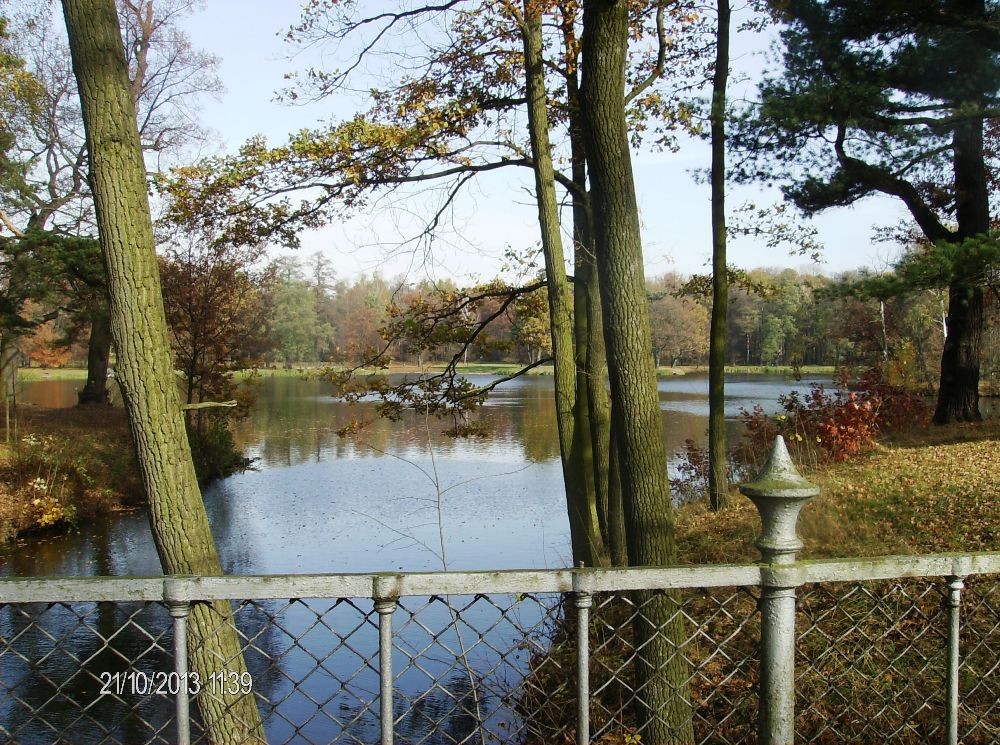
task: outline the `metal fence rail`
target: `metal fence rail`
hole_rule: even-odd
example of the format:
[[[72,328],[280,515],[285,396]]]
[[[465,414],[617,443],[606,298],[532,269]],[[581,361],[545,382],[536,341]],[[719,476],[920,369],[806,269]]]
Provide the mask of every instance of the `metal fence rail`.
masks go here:
[[[210,741],[199,716],[200,699],[230,687],[255,696],[271,743],[354,742],[474,743],[627,742],[636,735],[634,709],[646,693],[635,688],[633,627],[652,591],[672,596],[684,639],[674,650],[688,670],[686,693],[697,743],[755,740],[761,630],[769,618],[757,610],[762,592],[772,586],[799,587],[795,640],[795,731],[804,742],[996,742],[1000,736],[998,661],[1000,657],[1000,553],[985,553],[770,565],[459,573],[234,577],[0,579],[0,736],[13,743],[142,743]],[[231,679],[222,660],[216,675],[187,696],[175,683],[189,679],[183,624],[191,604],[230,599],[249,672],[244,679]]]

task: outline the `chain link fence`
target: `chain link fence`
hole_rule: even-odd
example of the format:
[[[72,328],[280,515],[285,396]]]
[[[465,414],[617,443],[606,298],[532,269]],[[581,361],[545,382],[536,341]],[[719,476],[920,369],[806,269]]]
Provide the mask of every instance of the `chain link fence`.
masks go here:
[[[133,743],[214,742],[199,714],[207,697],[254,696],[270,743],[467,743],[644,743],[655,741],[651,711],[666,694],[655,686],[658,671],[670,671],[668,696],[685,711],[685,739],[698,743],[756,742],[762,614],[757,610],[768,576],[756,565],[734,567],[401,575],[160,579],[0,580],[0,740],[12,743]],[[951,669],[957,671],[956,739],[966,743],[1000,742],[1000,582],[1000,554],[901,558],[860,562],[801,562],[795,632],[795,734],[802,742],[948,742]],[[187,608],[230,599],[247,667],[241,674],[224,658],[213,671],[186,671],[175,656],[175,627]],[[650,646],[649,628],[661,629],[667,645]],[[959,655],[950,653],[954,629]]]

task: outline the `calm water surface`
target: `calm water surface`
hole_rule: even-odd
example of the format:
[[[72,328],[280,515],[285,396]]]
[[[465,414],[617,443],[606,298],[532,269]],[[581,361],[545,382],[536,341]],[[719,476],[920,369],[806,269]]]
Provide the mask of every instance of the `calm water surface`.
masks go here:
[[[490,425],[487,436],[459,440],[441,434],[439,424],[412,415],[397,424],[378,420],[370,403],[351,407],[332,399],[323,383],[275,376],[263,379],[254,411],[237,426],[237,439],[255,461],[255,469],[212,484],[203,495],[225,572],[236,574],[551,567],[568,566],[570,555],[550,378],[529,378],[502,385],[478,415]],[[164,650],[172,647],[169,619],[162,606],[92,604],[0,608],[0,651],[8,642],[23,656],[0,654],[0,713],[0,729],[26,745],[53,742],[53,731],[72,730],[75,743],[104,742],[107,731],[119,742],[147,743],[159,727],[171,739],[172,700],[165,697],[101,697],[92,677],[112,671],[169,672],[170,656],[150,649],[148,632],[158,636]],[[520,721],[503,694],[527,672],[529,650],[511,620],[541,633],[548,623],[542,611],[558,599],[407,598],[397,613],[396,660],[400,742],[457,742],[478,725],[460,709],[478,710],[487,735],[505,743]],[[254,644],[245,656],[260,701],[281,702],[263,709],[271,742],[335,742],[348,733],[361,742],[378,742],[377,672],[370,663],[378,648],[370,601],[280,600],[240,606],[236,626]],[[156,575],[160,573],[144,510],[109,517],[67,535],[26,539],[0,553],[0,575]],[[668,449],[677,452],[688,437],[704,442],[707,425],[707,379],[692,374],[659,382]],[[730,418],[757,402],[774,411],[778,394],[809,383],[755,376],[730,380],[726,411]],[[38,405],[73,406],[77,382],[43,381],[25,386],[20,399]],[[341,437],[336,432],[354,420],[371,421],[358,436]],[[39,711],[52,728],[27,715],[19,700]],[[465,666],[456,664],[454,650],[471,649]],[[91,629],[114,641],[106,649]],[[470,679],[475,679],[477,703],[472,703]],[[453,608],[461,608],[461,623],[454,623]],[[69,699],[88,709],[84,718]],[[92,676],[79,670],[82,659]],[[331,630],[348,638],[344,645]]]
[[[411,415],[396,423],[379,420],[371,404],[346,405],[332,398],[323,382],[269,376],[260,383],[257,402],[249,417],[237,425],[236,438],[254,460],[254,469],[214,483],[205,489],[205,502],[225,571],[232,573],[350,572],[451,569],[555,567],[570,563],[568,528],[560,472],[551,378],[533,377],[502,384],[477,416],[489,425],[487,436],[457,439],[441,434],[441,424]],[[143,511],[116,515],[67,535],[25,540],[0,556],[0,575],[159,574],[159,567]],[[688,438],[704,442],[707,428],[707,377],[695,374],[660,380],[659,387],[668,451],[676,454]],[[778,395],[792,389],[807,390],[809,383],[779,376],[733,376],[727,381],[727,418],[757,403],[774,412]],[[20,401],[51,406],[73,405],[79,381],[42,381],[24,385]],[[344,437],[337,432],[352,421],[370,422],[360,434]]]

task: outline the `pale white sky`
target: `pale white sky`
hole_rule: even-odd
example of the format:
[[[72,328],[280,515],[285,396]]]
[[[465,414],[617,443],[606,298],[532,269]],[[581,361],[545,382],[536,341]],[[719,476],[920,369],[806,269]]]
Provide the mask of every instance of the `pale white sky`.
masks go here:
[[[316,56],[287,59],[292,50],[279,36],[299,17],[299,0],[208,0],[205,7],[186,20],[185,27],[195,45],[221,58],[221,75],[227,91],[219,101],[206,100],[201,111],[206,124],[218,133],[222,150],[231,151],[252,135],[263,134],[273,143],[281,143],[290,132],[336,118],[347,118],[365,102],[347,98],[306,106],[287,106],[274,102],[274,93],[284,85],[284,74],[316,63]],[[394,243],[431,207],[419,198],[405,205],[413,216],[375,211],[319,232],[302,235],[302,257],[319,250],[330,256],[338,276],[346,278],[378,268],[386,276],[412,270],[415,281],[426,267],[437,277],[493,276],[506,246],[525,247],[538,241],[536,214],[527,190],[531,183],[528,173],[496,172],[485,177],[456,207],[455,232],[436,243],[431,266],[421,266],[423,256],[387,258],[379,242]],[[708,168],[709,151],[706,143],[690,140],[676,153],[634,152],[634,170],[640,203],[647,276],[674,270],[686,273],[705,271],[710,259],[710,208],[708,184],[695,182],[691,170]],[[822,270],[832,273],[863,266],[882,268],[893,258],[893,246],[871,243],[872,227],[896,224],[905,213],[899,204],[888,199],[868,199],[854,207],[832,210],[814,221],[826,249]],[[805,267],[808,261],[743,239],[729,241],[730,262],[742,267],[775,266]],[[777,201],[781,194],[744,187],[732,187],[728,199],[730,209],[750,200],[760,205]],[[736,55],[746,69],[760,69],[761,56],[750,51],[739,51],[749,42],[738,42]]]

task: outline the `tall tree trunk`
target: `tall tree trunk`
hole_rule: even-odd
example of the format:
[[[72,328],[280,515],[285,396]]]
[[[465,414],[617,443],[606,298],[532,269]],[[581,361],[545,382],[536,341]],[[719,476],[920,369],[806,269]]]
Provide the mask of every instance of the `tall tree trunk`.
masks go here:
[[[108,279],[111,329],[119,359],[118,374],[147,497],[154,540],[165,574],[222,574],[185,434],[169,346],[148,204],[144,166],[114,0],[64,0],[63,7],[82,107],[99,232]],[[221,670],[240,672],[246,671],[228,602],[193,606],[189,624],[192,668],[206,681]],[[212,743],[264,743],[263,728],[253,696],[201,696],[199,707]]]
[[[671,500],[666,468],[666,453],[650,332],[639,225],[624,106],[625,67],[628,38],[628,4],[611,0],[587,0],[584,7],[582,95],[599,275],[612,402],[612,425],[617,447],[629,559],[631,565],[667,565],[676,562]],[[652,745],[693,742],[692,718],[688,695],[687,666],[678,648],[685,635],[672,595],[642,592],[635,597],[642,609],[634,622],[636,661],[637,719],[643,742]]]
[[[109,399],[107,384],[107,379],[112,338],[109,315],[106,308],[102,307],[91,314],[91,325],[88,342],[87,379],[85,386],[78,392],[78,404],[107,404]]]
[[[605,545],[610,550],[612,565],[625,566],[624,561],[616,562],[615,553],[611,548],[612,535],[624,533],[621,510],[611,511],[611,412],[608,388],[608,373],[598,275],[592,240],[583,245],[587,297],[586,301],[587,321],[586,328],[587,340],[584,375],[587,387],[595,477],[596,498],[599,508],[605,514],[606,524],[603,528]]]
[[[609,465],[608,498],[608,541],[611,564],[617,567],[629,566],[628,549],[620,474],[619,449],[613,431],[610,442]]]
[[[607,368],[598,278],[595,262],[593,231],[587,187],[586,148],[580,101],[578,73],[579,44],[576,32],[579,9],[577,2],[564,0],[560,5],[560,26],[563,37],[563,70],[565,74],[571,159],[571,178],[575,188],[569,190],[572,204],[574,249],[574,327],[577,373],[577,390],[586,394],[578,396],[578,426],[582,426],[585,406],[585,422],[589,426],[594,495],[601,534],[605,548],[609,550],[612,531],[609,522],[610,424],[610,404],[607,387]]]
[[[979,408],[979,391],[981,344],[984,324],[983,311],[983,288],[958,279],[949,285],[949,298],[947,320],[947,334],[942,355],[940,381],[937,403],[933,419],[934,424],[946,424],[953,421],[980,421],[982,417]]]
[[[9,444],[16,437],[15,432],[16,428],[15,389],[18,353],[17,337],[0,333],[0,399],[3,403],[4,411],[5,443]]]
[[[982,419],[979,407],[979,386],[983,329],[983,288],[977,279],[960,274],[950,282],[948,309],[937,404],[933,419],[935,424],[944,424],[954,421],[978,421]],[[976,118],[957,125],[953,136],[957,229],[954,240],[961,241],[986,233],[990,229],[989,189],[984,156],[983,120]],[[984,101],[974,103],[981,111],[984,107]]]
[[[577,416],[582,412],[577,403],[576,362],[574,357],[572,300],[563,254],[550,143],[542,53],[541,12],[538,4],[525,0],[523,7],[522,28],[528,104],[528,124],[534,167],[536,194],[547,280],[551,335],[553,352],[556,411],[573,551],[574,564],[582,562],[587,566],[598,566],[605,562],[597,515],[593,486],[589,427],[576,427]]]
[[[727,341],[728,295],[727,245],[725,204],[726,180],[726,157],[725,126],[729,57],[731,11],[729,0],[717,0],[717,24],[715,69],[713,78],[711,120],[711,199],[713,256],[712,309],[710,327],[709,366],[709,437],[708,442],[710,507],[716,511],[725,507],[728,497],[728,488],[725,410],[725,357]]]

